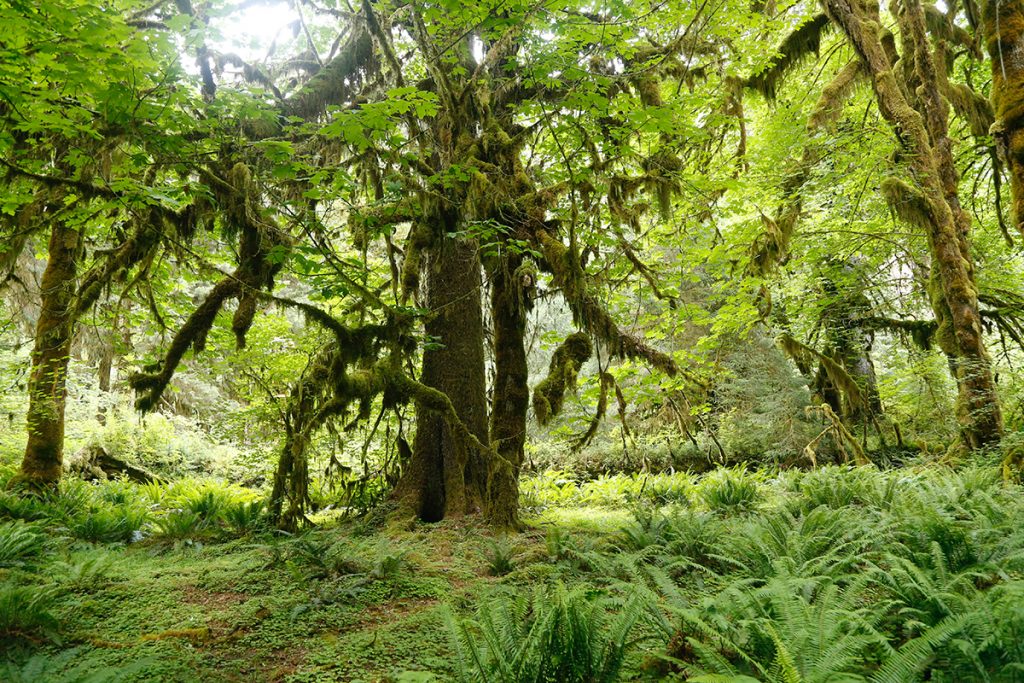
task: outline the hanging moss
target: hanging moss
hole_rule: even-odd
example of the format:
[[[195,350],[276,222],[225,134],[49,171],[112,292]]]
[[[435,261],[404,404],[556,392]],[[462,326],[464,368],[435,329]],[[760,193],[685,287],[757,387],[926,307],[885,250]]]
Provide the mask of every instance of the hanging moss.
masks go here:
[[[631,80],[642,103],[645,107],[659,107],[664,104],[661,93],[661,80],[654,75],[651,71],[646,71]]]
[[[752,243],[746,273],[757,276],[765,276],[788,258],[790,245],[802,211],[802,190],[814,166],[820,158],[820,145],[812,140],[804,148],[795,168],[786,176],[781,189],[785,199],[772,218],[761,213],[763,230]],[[858,81],[865,74],[859,60],[853,60],[843,67],[823,90],[808,121],[808,131],[813,132],[837,120]]]
[[[328,106],[345,104],[368,77],[378,70],[378,66],[371,33],[363,22],[357,20],[356,25],[352,27],[350,37],[340,49],[337,56],[329,62],[296,93],[285,101],[284,109],[286,114],[309,119],[313,119],[324,114]]]
[[[655,195],[657,199],[661,218],[667,221],[671,216],[671,198],[680,192],[680,184],[675,175],[683,168],[683,163],[676,154],[667,148],[663,148],[644,160],[643,167],[645,172],[644,183],[647,191]]]
[[[246,336],[248,331],[253,323],[257,309],[257,300],[255,296],[250,293],[246,292],[239,297],[237,308],[233,316],[232,323],[232,330],[235,336],[237,349],[244,349],[246,344]]]
[[[829,423],[827,427],[804,448],[804,452],[815,466],[817,465],[814,447],[826,434],[831,434],[834,442],[843,455],[846,462],[850,461],[850,453],[852,452],[854,463],[858,465],[870,465],[871,463],[862,446],[853,434],[848,430],[839,417],[826,402],[816,406],[809,406],[806,410],[809,415],[818,414]]]
[[[843,107],[852,94],[854,88],[864,74],[861,62],[855,59],[846,64],[823,89],[808,122],[808,130],[815,131],[837,121],[842,112]]]
[[[917,188],[898,178],[890,176],[882,180],[880,189],[887,204],[896,216],[908,224],[923,230],[929,230],[932,220],[932,209],[927,198]]]
[[[871,330],[885,330],[908,338],[919,348],[926,351],[931,348],[933,338],[939,325],[934,320],[916,320],[896,319],[873,316],[861,317],[858,322],[865,328]]]
[[[578,326],[603,343],[614,357],[642,359],[672,377],[681,371],[671,356],[649,346],[638,338],[621,330],[610,315],[588,288],[585,275],[578,261],[561,241],[552,236],[547,230],[538,229],[533,236],[544,257],[544,264],[552,274],[555,286],[560,288]]]
[[[602,372],[600,379],[600,387],[598,400],[594,416],[590,420],[587,430],[578,438],[572,444],[570,449],[574,452],[578,452],[590,444],[607,412],[608,396],[609,388],[616,384],[614,378],[610,373]]]
[[[586,333],[578,332],[568,336],[555,351],[550,362],[548,376],[534,388],[533,397],[534,412],[539,425],[545,425],[560,413],[566,391],[575,389],[578,374],[583,365],[589,360],[593,352],[593,346],[590,338]]]
[[[111,282],[124,278],[131,269],[145,263],[155,255],[167,224],[159,210],[152,209],[145,212],[134,221],[131,233],[118,248],[107,254],[106,258],[99,260],[82,276],[74,306],[74,314],[76,318],[91,308]]]
[[[746,85],[760,93],[769,100],[774,100],[778,87],[789,72],[814,55],[818,53],[823,35],[830,27],[829,18],[822,12],[787,35],[777,49],[779,55],[773,64],[758,74],[749,78]]]
[[[973,136],[981,138],[988,136],[995,121],[995,115],[990,101],[973,90],[970,86],[960,83],[947,83],[946,95],[958,117],[967,122]]]
[[[426,220],[414,222],[406,243],[405,255],[402,267],[402,302],[409,301],[415,294],[419,286],[423,252],[428,249],[433,241],[433,232]]]
[[[176,333],[163,359],[145,372],[138,373],[128,378],[129,385],[140,395],[136,401],[136,408],[143,412],[149,412],[155,407],[188,349],[196,345],[200,350],[205,342],[205,338],[217,315],[226,300],[237,296],[240,290],[239,282],[226,278],[216,285]]]

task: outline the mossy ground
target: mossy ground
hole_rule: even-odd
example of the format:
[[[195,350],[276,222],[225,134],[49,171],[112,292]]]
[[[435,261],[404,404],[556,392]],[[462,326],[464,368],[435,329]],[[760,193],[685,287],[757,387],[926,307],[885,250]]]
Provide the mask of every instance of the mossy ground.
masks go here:
[[[574,535],[601,536],[625,522],[629,514],[612,508],[553,509],[530,519],[531,529],[513,538],[518,567],[506,577],[492,576],[488,556],[497,540],[487,529],[470,522],[450,522],[368,532],[358,523],[344,522],[310,534],[317,544],[349,546],[354,574],[326,575],[281,551],[289,542],[267,534],[225,541],[143,542],[131,544],[93,544],[65,539],[54,540],[51,560],[73,566],[91,559],[109,566],[90,585],[71,589],[59,601],[56,615],[63,626],[60,643],[29,639],[13,643],[4,658],[18,664],[75,649],[74,660],[46,669],[55,680],[63,680],[63,671],[97,672],[135,665],[138,671],[126,680],[161,682],[222,681],[334,681],[361,682],[418,680],[413,672],[431,672],[438,677],[453,672],[445,610],[468,610],[499,584],[524,585],[563,575],[547,554],[544,529],[557,526]],[[400,558],[391,570],[380,566],[387,557]]]
[[[494,608],[500,595],[557,595],[562,586],[606,597],[602,609],[620,613],[634,598],[642,599],[645,617],[636,622],[622,680],[662,680],[683,666],[706,671],[716,661],[767,673],[778,654],[772,640],[756,634],[780,632],[802,668],[873,673],[899,649],[949,616],[963,620],[962,643],[939,640],[908,670],[940,676],[931,680],[969,680],[975,664],[995,681],[1010,680],[1024,663],[1024,651],[1013,643],[1024,622],[1015,597],[1024,594],[1024,535],[1019,524],[1024,505],[1020,486],[1000,481],[995,467],[955,471],[932,465],[887,471],[865,468],[827,468],[814,472],[757,472],[722,468],[696,481],[687,475],[607,477],[579,485],[554,472],[523,481],[525,532],[499,537],[470,519],[433,524],[334,519],[300,537],[260,530],[240,537],[223,522],[195,526],[191,535],[169,537],[160,522],[175,511],[155,504],[138,543],[92,543],[70,537],[75,514],[95,514],[87,501],[106,500],[129,506],[155,499],[209,504],[211,485],[135,488],[114,482],[94,487],[68,483],[44,519],[0,496],[0,663],[0,680],[48,683],[89,680],[178,681],[404,682],[456,680],[460,660],[452,639],[452,620]],[[4,593],[11,585],[53,592],[57,630],[4,631]],[[883,641],[864,644],[852,661],[823,662],[816,641],[819,617],[842,623],[873,624]],[[692,647],[715,647],[726,636],[742,643],[752,659],[700,659]],[[848,615],[825,601],[829,586],[847,587],[870,610]],[[714,633],[681,637],[680,626],[711,612],[720,614]],[[10,540],[26,529],[44,541],[36,551],[15,554]],[[31,513],[36,522],[2,521]],[[932,610],[927,595],[942,595]],[[956,648],[974,647],[968,659]],[[918,576],[915,582],[889,576]]]

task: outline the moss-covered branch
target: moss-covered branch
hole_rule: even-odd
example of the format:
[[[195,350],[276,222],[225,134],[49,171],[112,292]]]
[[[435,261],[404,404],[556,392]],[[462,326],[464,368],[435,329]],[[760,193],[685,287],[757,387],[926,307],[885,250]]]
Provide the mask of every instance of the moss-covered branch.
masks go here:
[[[820,352],[813,348],[801,343],[788,334],[782,334],[777,339],[780,348],[791,358],[800,365],[808,367],[817,361],[824,370],[830,382],[845,394],[850,404],[864,409],[868,409],[862,390],[858,383],[840,363],[828,355]]]
[[[606,345],[612,355],[622,358],[642,359],[672,377],[680,372],[680,368],[670,356],[649,346],[636,337],[622,330],[588,287],[585,275],[578,262],[563,243],[545,230],[538,229],[535,238],[544,257],[545,263],[552,274],[554,285],[560,288],[578,326]]]
[[[578,332],[567,337],[555,351],[550,362],[548,375],[535,388],[533,394],[533,404],[535,417],[540,425],[545,425],[560,413],[564,400],[565,391],[575,389],[579,371],[592,356],[593,348],[589,335]]]

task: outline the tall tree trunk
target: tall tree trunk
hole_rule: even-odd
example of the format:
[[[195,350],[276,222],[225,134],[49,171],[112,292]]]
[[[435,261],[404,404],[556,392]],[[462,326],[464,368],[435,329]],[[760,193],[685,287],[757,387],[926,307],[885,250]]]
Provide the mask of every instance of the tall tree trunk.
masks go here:
[[[492,395],[491,418],[491,442],[500,457],[491,467],[487,516],[492,526],[503,528],[514,528],[518,526],[518,478],[523,459],[529,398],[528,371],[525,339],[529,289],[532,285],[533,273],[522,272],[523,257],[517,254],[508,254],[498,260],[491,277],[491,304],[494,332],[495,377]]]
[[[476,242],[440,236],[425,255],[425,303],[430,315],[424,329],[429,342],[423,354],[421,382],[446,394],[452,402],[459,418],[482,443],[487,443],[487,418],[480,257]],[[453,432],[443,416],[417,403],[416,410],[416,430],[412,456],[396,487],[395,496],[402,506],[429,522],[484,510],[488,471],[485,456],[462,442]]]
[[[53,225],[49,243],[48,260],[41,282],[41,305],[32,355],[32,370],[29,382],[29,406],[27,416],[28,438],[19,479],[35,489],[54,487],[59,481],[63,464],[64,421],[66,398],[66,380],[74,326],[73,303],[81,238],[80,232],[57,220]]]
[[[882,46],[877,5],[862,4],[854,0],[823,0],[827,11],[848,37],[872,79],[879,110],[892,127],[904,147],[914,185],[908,188],[903,216],[926,231],[938,287],[932,298],[938,320],[948,311],[958,389],[958,414],[962,440],[969,449],[998,441],[1002,432],[1002,417],[988,356],[984,346],[969,243],[970,219],[962,209],[957,195],[958,183],[947,126],[948,107],[940,94],[934,58],[925,30],[923,10],[918,0],[904,0],[899,19],[904,42],[903,62],[913,65],[914,84],[904,83],[902,89]],[[913,95],[918,110],[907,99]]]
[[[1013,220],[1018,230],[1024,234],[1024,55],[1024,0],[984,0],[981,4],[981,29],[991,61],[992,73],[992,98],[996,121],[992,130],[1010,173]]]

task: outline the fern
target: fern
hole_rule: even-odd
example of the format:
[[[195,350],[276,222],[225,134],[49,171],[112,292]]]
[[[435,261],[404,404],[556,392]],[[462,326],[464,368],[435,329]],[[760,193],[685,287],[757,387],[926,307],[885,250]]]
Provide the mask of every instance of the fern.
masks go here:
[[[200,514],[189,510],[173,510],[155,522],[156,536],[170,540],[178,540],[192,538],[202,535],[209,530]]]
[[[128,506],[110,507],[102,505],[87,508],[66,519],[65,525],[69,533],[76,538],[95,543],[127,542],[133,540],[138,532],[148,519],[147,510]]]
[[[59,643],[59,623],[53,611],[58,593],[57,588],[34,585],[21,585],[5,582],[0,585],[0,639],[9,638],[32,637],[39,634]]]
[[[55,564],[53,574],[60,582],[64,586],[76,591],[91,591],[110,582],[109,573],[114,564],[113,558],[109,555],[92,552],[80,561],[75,563],[65,562],[59,562]]]
[[[509,573],[514,569],[516,560],[516,552],[514,547],[506,537],[502,537],[494,539],[489,543],[485,556],[488,567],[488,572],[493,576],[502,576]]]
[[[457,660],[457,670],[462,681],[501,681],[505,683],[544,683],[551,681],[570,683],[610,683],[617,680],[631,646],[630,633],[644,611],[643,601],[636,599],[629,600],[610,623],[601,600],[591,598],[583,588],[568,590],[560,584],[550,591],[539,589],[530,596],[503,596],[481,605],[474,620],[449,620],[449,628]]]
[[[704,477],[698,488],[701,497],[710,510],[719,512],[744,511],[752,509],[761,498],[761,493],[755,477],[740,467],[731,469],[722,469]]]
[[[35,521],[44,519],[50,514],[51,510],[39,496],[0,490],[0,518],[6,518],[14,520]]]
[[[915,638],[907,642],[894,653],[871,678],[872,683],[907,683],[919,680],[919,675],[937,648],[963,629],[974,617],[973,613],[948,617]]]
[[[223,518],[231,529],[240,534],[249,534],[264,527],[266,522],[265,515],[265,501],[239,501],[227,505],[223,511]]]
[[[7,683],[39,683],[44,681],[48,683],[118,683],[132,679],[138,674],[144,674],[150,666],[152,659],[144,659],[124,665],[114,666],[108,663],[97,670],[89,671],[89,665],[79,661],[86,652],[85,648],[74,648],[57,654],[37,653],[25,660],[17,663],[10,661],[0,664],[0,679]]]
[[[0,525],[0,567],[21,567],[38,557],[41,553],[44,545],[45,537],[35,526],[21,522]]]

